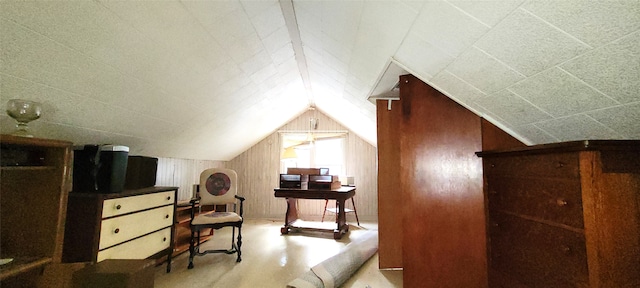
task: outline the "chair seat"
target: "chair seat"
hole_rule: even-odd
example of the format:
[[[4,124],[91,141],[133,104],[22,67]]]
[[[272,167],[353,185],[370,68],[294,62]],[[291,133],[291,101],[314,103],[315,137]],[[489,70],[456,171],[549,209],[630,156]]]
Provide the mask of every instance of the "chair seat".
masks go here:
[[[211,213],[201,214],[195,217],[192,222],[193,225],[213,224],[229,222],[238,222],[242,221],[242,217],[240,217],[237,213],[231,212],[209,212]]]

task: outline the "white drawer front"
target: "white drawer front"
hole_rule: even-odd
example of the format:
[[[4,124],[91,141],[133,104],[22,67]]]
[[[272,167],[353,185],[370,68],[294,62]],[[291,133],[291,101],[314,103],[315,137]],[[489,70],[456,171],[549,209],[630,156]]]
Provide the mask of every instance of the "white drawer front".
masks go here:
[[[150,232],[172,225],[173,219],[173,205],[156,208],[151,210],[103,220],[101,226],[99,250],[103,249]]]
[[[97,262],[107,259],[145,259],[156,253],[169,247],[171,239],[171,228],[167,228],[162,230],[123,244],[98,252],[97,257]]]
[[[168,191],[156,193],[133,196],[105,200],[103,205],[102,218],[110,217],[142,210],[150,208],[174,203],[174,191]]]

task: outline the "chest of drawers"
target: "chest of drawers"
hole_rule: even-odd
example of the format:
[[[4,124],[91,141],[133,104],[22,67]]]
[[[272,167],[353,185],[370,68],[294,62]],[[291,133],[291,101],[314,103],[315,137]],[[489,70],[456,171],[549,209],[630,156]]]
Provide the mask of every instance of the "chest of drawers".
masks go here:
[[[488,218],[488,247],[490,287],[640,287],[640,141],[578,141],[563,143],[542,145],[503,151],[485,151],[476,153],[483,158],[483,166]]]
[[[63,262],[83,262],[87,261],[98,262],[107,259],[143,259],[158,256],[167,256],[167,271],[170,271],[174,234],[175,210],[177,187],[152,187],[135,190],[127,190],[120,193],[105,194],[91,193],[71,193],[69,197],[63,254]]]

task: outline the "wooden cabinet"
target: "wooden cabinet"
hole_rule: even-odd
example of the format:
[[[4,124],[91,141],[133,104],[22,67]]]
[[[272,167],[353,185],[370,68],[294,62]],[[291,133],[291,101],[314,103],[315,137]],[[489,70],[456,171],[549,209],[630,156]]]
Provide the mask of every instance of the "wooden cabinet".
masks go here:
[[[177,187],[153,187],[134,190],[126,190],[120,193],[103,194],[99,193],[82,193],[74,192],[69,195],[67,226],[64,245],[64,262],[72,262],[90,261],[99,262],[106,259],[143,259],[156,256],[167,256],[167,271],[170,271],[171,260],[173,248],[173,241]]]
[[[0,236],[1,242],[0,253],[2,259],[14,259],[7,264],[0,265],[0,287],[23,287],[34,286],[43,268],[50,263],[61,263],[64,230],[65,210],[70,183],[71,142],[1,135],[0,201]]]
[[[483,158],[485,193],[488,200],[488,225],[489,275],[491,287],[640,287],[640,185],[640,141],[578,141],[564,143],[543,145],[499,151],[487,151],[476,153]]]

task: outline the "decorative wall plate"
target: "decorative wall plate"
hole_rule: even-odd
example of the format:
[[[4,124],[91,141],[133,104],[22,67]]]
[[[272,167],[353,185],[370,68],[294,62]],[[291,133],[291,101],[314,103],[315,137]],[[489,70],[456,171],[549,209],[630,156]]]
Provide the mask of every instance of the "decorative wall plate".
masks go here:
[[[206,181],[206,189],[208,193],[214,196],[220,196],[224,195],[229,191],[230,187],[230,178],[226,174],[218,172],[210,175]]]

